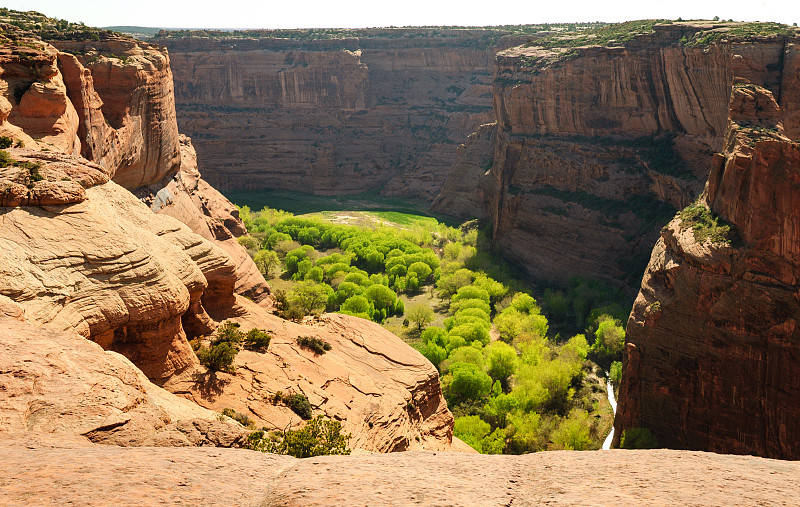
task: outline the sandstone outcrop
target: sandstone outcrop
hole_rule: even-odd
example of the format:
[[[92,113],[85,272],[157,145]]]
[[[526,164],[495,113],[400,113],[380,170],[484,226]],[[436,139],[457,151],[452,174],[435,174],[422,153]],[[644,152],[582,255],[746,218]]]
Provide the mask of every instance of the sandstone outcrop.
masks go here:
[[[191,141],[188,137],[181,135],[180,140],[182,158],[180,171],[163,183],[137,189],[136,193],[145,198],[155,213],[167,215],[177,219],[188,226],[192,231],[223,249],[230,257],[236,267],[235,273],[236,279],[235,292],[268,305],[267,297],[270,293],[270,288],[245,248],[237,242],[236,238],[247,233],[245,226],[239,218],[238,211],[232,203],[202,178],[197,167],[197,156]]]
[[[1,25],[0,31],[14,42],[4,45],[0,51],[1,85],[0,114],[0,134],[8,136],[29,148],[39,147],[71,155],[80,155],[100,165],[116,182],[130,189],[156,182],[178,170],[180,158],[172,79],[167,52],[162,48],[124,37],[104,34],[101,40],[53,40],[45,42],[13,25]]]
[[[311,404],[315,415],[321,414],[342,422],[344,433],[351,433],[350,447],[361,451],[386,452],[409,450],[451,450],[453,419],[442,396],[437,370],[421,354],[406,345],[401,339],[372,322],[340,314],[323,315],[319,321],[298,324],[278,318],[248,300],[239,297],[240,306],[234,312],[244,331],[256,326],[271,333],[272,339],[267,353],[240,351],[235,360],[236,374],[217,373],[213,379],[195,372],[173,377],[164,388],[188,398],[202,406],[216,410],[231,408],[253,420],[257,426],[281,430],[299,425],[303,420],[285,405],[272,401],[276,393],[305,395]],[[299,346],[296,339],[301,336],[310,336],[326,340],[332,349],[320,355]]]
[[[745,79],[738,79],[731,92],[729,124],[723,154],[715,156],[706,188],[692,214],[684,211],[665,227],[653,253],[627,326],[627,341],[615,436],[631,428],[648,428],[663,446],[800,460],[800,410],[796,401],[800,398],[800,327],[800,228],[797,217],[800,209],[800,149],[796,130],[784,128],[787,115],[774,93]],[[702,210],[721,221],[716,225],[696,215]]]
[[[0,259],[0,292],[23,306],[30,321],[55,330],[74,330],[109,349],[123,352],[153,380],[166,378],[197,362],[185,336],[182,321],[195,332],[206,333],[215,327],[202,306],[201,297],[205,296],[212,305],[222,306],[233,301],[234,266],[226,254],[172,218],[152,214],[148,208],[126,190],[111,182],[105,183],[95,166],[81,166],[75,161],[70,165],[59,158],[43,154],[54,161],[44,160],[39,172],[45,177],[29,191],[34,194],[40,184],[75,184],[82,191],[78,197],[62,202],[47,202],[35,207],[22,205],[6,208],[0,217]],[[74,180],[50,182],[48,176],[72,170]],[[9,150],[14,157],[18,150]]]
[[[22,432],[35,435],[52,434],[68,439],[80,436],[94,442],[127,446],[192,446],[201,445],[228,446],[241,444],[247,432],[236,423],[218,421],[217,414],[167,392],[149,382],[139,369],[122,356],[113,352],[104,352],[100,346],[74,333],[56,332],[0,316],[0,434],[4,440]]]
[[[80,114],[80,122],[76,122],[83,156],[107,168],[117,183],[129,189],[155,183],[179,170],[180,156],[171,70],[168,53],[161,47],[122,37],[109,37],[99,41],[49,41],[60,51],[57,62],[66,82],[70,99]]]
[[[510,45],[499,30],[376,29],[359,31],[358,37],[336,39],[234,38],[167,37],[154,40],[169,48],[174,76],[180,130],[192,138],[200,156],[200,169],[209,183],[221,190],[285,189],[327,195],[377,192],[432,201],[454,160],[455,148],[480,125],[491,120],[491,91],[492,59],[497,49]]]
[[[537,41],[497,53],[493,96],[497,128],[494,146],[483,157],[494,161],[490,171],[477,185],[484,212],[493,225],[494,242],[499,249],[537,278],[563,282],[574,276],[604,277],[610,280],[625,279],[630,286],[636,286],[659,230],[674,212],[692,202],[702,189],[708,174],[708,158],[722,149],[727,118],[727,102],[735,74],[772,91],[780,105],[784,128],[792,137],[798,130],[798,50],[796,30],[718,23],[687,23],[655,24],[634,35],[647,22],[634,22],[616,34],[626,42],[611,40],[597,46],[601,35]],[[457,214],[464,212],[447,194],[449,187],[437,199],[437,212]],[[464,172],[456,163],[450,179],[458,179]]]
[[[542,505],[583,505],[588,501],[595,504],[633,506],[738,505],[796,505],[800,500],[794,480],[800,472],[800,464],[747,456],[731,456],[697,452],[662,450],[629,452],[619,450],[586,452],[552,451],[519,456],[496,456],[414,452],[380,456],[328,456],[302,460],[238,449],[196,449],[120,448],[27,437],[23,439],[4,439],[0,445],[0,499],[9,504],[62,504],[75,501],[91,505],[118,505],[121,497],[130,505],[149,505],[332,506],[445,505],[465,506]]]

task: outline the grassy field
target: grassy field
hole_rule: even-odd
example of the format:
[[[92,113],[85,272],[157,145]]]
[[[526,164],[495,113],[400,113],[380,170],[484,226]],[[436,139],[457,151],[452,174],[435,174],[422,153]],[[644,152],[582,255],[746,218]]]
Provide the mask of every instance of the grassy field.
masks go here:
[[[451,226],[458,226],[458,222],[451,218],[431,213],[427,202],[380,195],[376,193],[370,193],[339,196],[322,196],[282,190],[231,190],[223,192],[226,197],[239,206],[248,206],[254,210],[259,210],[265,206],[290,212],[297,215],[325,212],[358,211],[368,211],[381,218],[405,226],[421,221],[437,219]]]

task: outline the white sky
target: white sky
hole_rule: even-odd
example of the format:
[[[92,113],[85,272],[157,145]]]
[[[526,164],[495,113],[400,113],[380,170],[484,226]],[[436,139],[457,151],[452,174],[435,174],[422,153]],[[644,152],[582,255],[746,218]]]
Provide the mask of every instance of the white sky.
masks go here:
[[[775,21],[791,24],[800,21],[800,0],[623,0],[507,0],[503,1],[403,0],[392,2],[358,0],[348,1],[324,0],[195,0],[191,1],[147,0],[0,0],[0,5],[17,10],[35,10],[50,16],[94,26],[131,25],[136,26],[182,28],[280,28],[363,27],[425,25],[486,25],[581,21],[603,21],[612,22],[651,18],[709,19],[715,16],[740,21]]]

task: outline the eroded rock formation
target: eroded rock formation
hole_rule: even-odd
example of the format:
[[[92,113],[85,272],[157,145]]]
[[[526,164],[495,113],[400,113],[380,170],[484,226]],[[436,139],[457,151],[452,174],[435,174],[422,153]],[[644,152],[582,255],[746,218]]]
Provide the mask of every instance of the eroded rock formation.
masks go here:
[[[14,434],[27,433],[39,435],[51,434],[68,439],[80,436],[97,443],[127,446],[185,446],[208,445],[228,447],[241,444],[248,433],[236,423],[219,421],[217,414],[155,386],[126,358],[113,352],[104,352],[100,346],[74,333],[47,330],[13,319],[0,316],[0,384],[2,388],[2,402],[0,406],[0,434],[4,440]]]
[[[235,273],[236,279],[235,292],[268,305],[269,287],[245,248],[236,241],[237,237],[247,234],[246,228],[239,218],[238,210],[231,202],[202,178],[197,167],[197,155],[189,137],[181,135],[180,139],[181,157],[181,170],[170,178],[157,184],[137,189],[136,194],[143,197],[150,204],[152,211],[178,219],[196,233],[223,249],[230,257],[236,266]]]
[[[637,286],[652,245],[668,218],[695,199],[707,178],[709,157],[723,147],[729,93],[735,74],[771,90],[780,106],[784,129],[793,136],[798,130],[800,90],[797,86],[800,50],[791,31],[739,36],[740,24],[675,23],[654,25],[626,42],[597,46],[588,38],[583,46],[568,40],[541,45],[533,42],[498,53],[493,95],[497,129],[494,145],[482,158],[494,161],[491,169],[471,193],[448,185],[436,200],[438,212],[461,215],[464,211],[448,191],[482,200],[485,215],[491,220],[496,246],[537,278],[563,282],[574,276],[605,277]],[[449,179],[458,180],[465,171],[456,163]],[[469,156],[481,160],[477,153]]]
[[[705,210],[721,220],[716,226],[692,213],[682,212],[664,229],[655,247],[628,323],[624,371],[614,435],[632,428],[648,428],[663,446],[790,459],[800,459],[800,329],[797,324],[800,314],[800,150],[797,130],[786,128],[787,115],[773,91],[739,78],[731,93],[729,124],[723,153],[715,157],[705,191],[695,209]]]
[[[175,80],[180,129],[192,137],[201,159],[201,170],[211,185],[222,190],[276,188],[328,195],[373,192],[433,200],[454,160],[455,147],[480,125],[491,120],[491,91],[492,59],[497,48],[509,47],[510,41],[500,39],[505,32],[488,30],[377,29],[361,30],[358,38],[303,40],[269,38],[253,39],[164,38],[155,40],[169,48]]]
[[[337,506],[448,505],[452,506],[553,505],[582,505],[589,502],[604,505],[685,506],[701,502],[711,505],[795,505],[800,499],[794,480],[800,472],[800,464],[747,456],[729,456],[697,452],[661,450],[631,452],[618,450],[587,452],[557,451],[515,456],[497,456],[415,452],[376,456],[327,456],[301,460],[239,449],[137,449],[92,445],[30,437],[23,439],[3,439],[0,445],[0,473],[14,480],[0,482],[0,497],[10,503],[60,504],[77,499],[91,499],[94,505],[115,505],[122,496],[131,504],[186,505],[209,504],[249,506]]]
[[[59,41],[61,52],[34,37],[9,28],[24,43],[0,50],[0,91],[0,129],[16,146],[3,151],[0,178],[0,325],[0,346],[5,348],[0,399],[7,430],[82,436],[100,442],[128,445],[230,445],[240,443],[243,429],[216,421],[214,413],[200,407],[241,409],[263,425],[283,429],[301,423],[288,408],[267,403],[264,397],[282,390],[307,394],[317,412],[341,420],[353,437],[351,448],[370,452],[452,448],[453,419],[442,396],[436,370],[417,352],[380,327],[349,317],[329,317],[311,326],[287,323],[269,313],[268,286],[234,236],[246,233],[233,205],[200,178],[191,142],[177,135],[168,57],[163,49],[114,36],[97,41]],[[208,376],[186,339],[210,334],[220,321],[230,317],[274,333],[273,353],[241,352],[234,376]],[[336,348],[324,357],[312,357],[295,344],[300,335],[321,335]],[[195,404],[154,386],[151,381],[191,399]],[[262,307],[236,294],[264,300]]]

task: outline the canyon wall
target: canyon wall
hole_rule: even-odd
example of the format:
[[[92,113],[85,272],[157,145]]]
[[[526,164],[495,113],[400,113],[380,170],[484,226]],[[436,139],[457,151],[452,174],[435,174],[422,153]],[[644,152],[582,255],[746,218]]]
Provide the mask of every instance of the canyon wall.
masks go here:
[[[615,423],[615,439],[632,428],[647,428],[662,446],[800,460],[800,326],[800,224],[797,217],[800,209],[800,154],[798,130],[786,128],[786,115],[776,93],[738,76],[731,95],[729,125],[722,154],[715,156],[706,188],[698,203],[680,213],[664,228],[655,247],[628,323],[619,409]],[[787,47],[786,65],[791,67],[794,81],[800,76],[798,51]]]
[[[597,37],[576,42],[568,37],[547,43],[535,42],[497,53],[493,98],[496,123],[492,152],[475,153],[473,139],[461,151],[474,160],[489,160],[491,166],[473,187],[447,185],[434,203],[434,211],[465,217],[462,203],[481,199],[482,213],[491,221],[496,247],[538,279],[563,282],[576,275],[626,281],[629,286],[636,287],[659,231],[675,212],[692,202],[703,188],[712,154],[722,149],[727,117],[727,103],[734,75],[741,76],[772,90],[782,109],[786,131],[797,132],[800,89],[796,85],[793,37],[787,34],[736,36],[736,24],[674,23],[653,25],[625,42],[607,41],[605,46],[591,44]],[[461,182],[474,177],[466,174],[458,160],[449,179]],[[716,37],[712,43],[703,39],[708,33]]]
[[[361,31],[358,38],[303,40],[268,38],[154,38],[170,50],[180,130],[192,137],[201,161],[201,170],[209,183],[221,190],[273,188],[329,195],[375,192],[431,201],[439,190],[454,159],[456,147],[480,125],[492,120],[491,86],[494,52],[521,40],[515,37],[502,38],[504,32],[491,30],[379,29]]]
[[[0,347],[9,352],[2,375],[0,432],[51,433],[122,445],[241,445],[245,429],[207,409],[235,408],[262,426],[286,429],[303,423],[288,406],[268,401],[278,392],[306,394],[316,413],[342,421],[344,432],[352,434],[351,448],[369,452],[453,448],[453,419],[442,396],[437,370],[423,357],[385,329],[353,317],[335,316],[304,324],[289,323],[270,314],[269,288],[235,237],[246,233],[233,205],[200,177],[190,140],[177,134],[168,58],[164,49],[103,32],[80,30],[50,44],[20,28],[0,24],[0,132],[12,146],[0,151],[0,324]],[[233,373],[209,373],[199,362],[188,340],[210,334],[223,320],[236,320],[247,330],[258,327],[273,335],[270,352],[241,351]],[[323,336],[334,348],[320,358],[297,345],[298,336]]]

